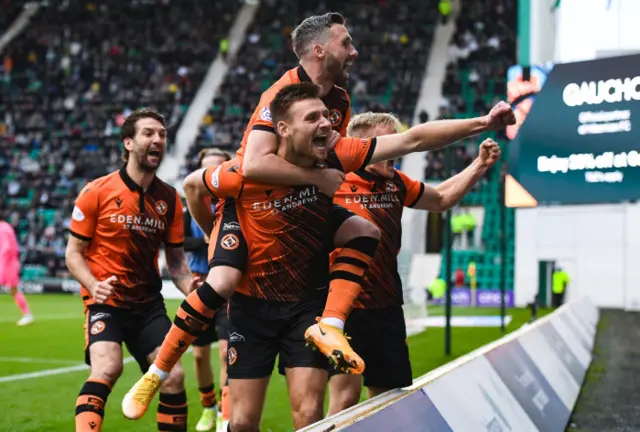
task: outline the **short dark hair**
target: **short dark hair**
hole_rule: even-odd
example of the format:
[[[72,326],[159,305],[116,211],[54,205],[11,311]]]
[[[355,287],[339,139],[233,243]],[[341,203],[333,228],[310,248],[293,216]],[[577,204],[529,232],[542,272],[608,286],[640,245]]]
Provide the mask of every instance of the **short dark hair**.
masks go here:
[[[207,148],[201,150],[198,154],[198,165],[200,168],[205,157],[212,156],[217,156],[224,157],[226,161],[230,161],[231,157],[229,153],[218,148]]]
[[[323,35],[333,24],[346,25],[346,18],[341,14],[333,12],[328,13],[309,17],[302,21],[292,32],[292,43],[294,52],[299,59],[305,55],[313,42]]]
[[[123,162],[127,163],[129,156],[129,151],[124,146],[124,140],[127,138],[133,138],[136,133],[136,125],[139,120],[146,118],[151,118],[156,120],[166,127],[164,116],[148,108],[139,108],[131,113],[125,120],[124,124],[122,126],[120,134],[120,138],[123,143],[123,149],[121,157]]]
[[[272,122],[276,131],[278,122],[286,118],[288,111],[294,103],[304,100],[319,98],[320,92],[320,87],[310,82],[302,82],[288,85],[279,90],[272,101],[269,106]]]

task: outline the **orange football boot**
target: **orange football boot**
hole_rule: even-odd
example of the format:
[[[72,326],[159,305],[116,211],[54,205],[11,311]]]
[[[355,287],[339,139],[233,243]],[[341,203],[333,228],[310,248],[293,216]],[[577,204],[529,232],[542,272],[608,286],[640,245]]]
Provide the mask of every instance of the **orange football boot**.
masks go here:
[[[322,322],[318,317],[318,322],[307,329],[305,333],[305,337],[306,345],[315,350],[316,349],[326,356],[334,367],[345,373],[352,374],[362,374],[365,368],[365,364],[361,357],[352,349],[343,331],[337,328]]]

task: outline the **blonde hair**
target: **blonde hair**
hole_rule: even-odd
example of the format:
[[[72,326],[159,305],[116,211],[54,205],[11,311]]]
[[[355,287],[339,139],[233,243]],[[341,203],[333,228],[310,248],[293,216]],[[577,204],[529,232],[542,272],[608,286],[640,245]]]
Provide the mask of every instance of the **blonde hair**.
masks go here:
[[[398,118],[392,113],[381,113],[368,112],[354,115],[350,121],[347,128],[347,137],[354,137],[365,138],[364,133],[370,129],[380,125],[393,127],[394,131],[397,133],[401,132],[403,128],[402,124]]]

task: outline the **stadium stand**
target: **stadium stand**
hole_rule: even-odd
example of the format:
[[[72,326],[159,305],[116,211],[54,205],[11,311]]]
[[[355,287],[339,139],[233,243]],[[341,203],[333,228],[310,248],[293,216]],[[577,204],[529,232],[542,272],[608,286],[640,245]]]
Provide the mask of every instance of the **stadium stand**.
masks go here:
[[[405,124],[410,124],[418,96],[438,14],[436,1],[405,0],[399,1],[375,0],[375,7],[371,7],[371,0],[358,0],[346,3],[338,0],[308,1],[263,0],[255,20],[248,31],[245,42],[209,112],[203,120],[200,133],[181,172],[186,173],[195,167],[197,152],[204,147],[215,146],[233,150],[238,146],[247,123],[262,93],[287,70],[299,63],[292,50],[290,35],[295,26],[307,16],[338,10],[347,17],[347,25],[360,56],[350,70],[349,89],[354,113],[370,110],[392,111],[398,115]],[[384,21],[384,32],[379,29]]]
[[[465,2],[456,22],[456,32],[450,44],[446,79],[443,85],[443,96],[440,102],[440,118],[466,118],[483,114],[499,101],[504,99],[506,91],[506,70],[516,62],[516,4],[503,0],[486,0],[475,2]],[[484,210],[484,219],[482,227],[481,242],[478,246],[467,250],[454,250],[452,256],[452,269],[466,270],[470,262],[476,262],[478,288],[498,289],[500,282],[500,207],[499,203],[500,167],[495,165],[483,181],[462,202],[462,206],[482,206]],[[459,144],[455,151],[452,173],[444,173],[444,154],[440,151],[427,154],[426,179],[438,181],[458,172],[469,164],[477,154],[479,144],[486,136],[495,139],[502,145],[505,160],[508,155],[508,146],[504,146],[505,136],[492,134],[467,140]],[[513,289],[514,233],[514,209],[507,209],[506,229],[507,243],[507,289]],[[443,252],[441,276],[445,276],[446,260]]]
[[[235,0],[192,0],[188,9],[176,0],[106,1],[71,0],[63,2],[45,2],[29,27],[4,50],[0,74],[0,200],[6,207],[7,219],[17,228],[22,246],[23,276],[26,280],[43,276],[65,276],[66,270],[63,259],[66,233],[75,195],[86,182],[117,168],[120,164],[119,128],[128,112],[142,106],[153,107],[164,114],[170,126],[170,137],[175,132],[211,61],[217,54],[219,39],[227,34],[241,3]],[[22,2],[10,3],[10,14],[16,15]],[[10,20],[2,19],[0,25],[10,25]]]

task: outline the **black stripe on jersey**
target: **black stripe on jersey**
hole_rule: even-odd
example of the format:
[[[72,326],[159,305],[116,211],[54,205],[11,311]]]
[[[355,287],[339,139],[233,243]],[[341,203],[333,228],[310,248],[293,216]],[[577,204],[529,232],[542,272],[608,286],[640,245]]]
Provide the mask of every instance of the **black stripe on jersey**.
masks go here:
[[[375,138],[371,138],[371,143],[368,152],[362,165],[359,169],[364,169],[370,162],[373,155],[374,154],[377,143],[377,139],[374,137]]]
[[[255,130],[269,132],[276,134],[275,128],[271,126],[261,125],[255,125],[253,126],[252,127],[252,131]]]
[[[166,243],[164,244],[168,247],[176,248],[180,248],[184,247],[184,242],[179,242],[181,243]]]
[[[206,175],[207,171],[206,169],[203,171],[202,180],[205,186],[208,191],[212,196],[217,198],[213,191],[212,191],[208,185],[206,179]]]
[[[70,230],[70,234],[79,239],[85,241],[89,241],[92,239],[91,237],[87,237],[79,234],[75,232]]]
[[[424,183],[421,183],[420,186],[420,190],[414,201],[407,206],[409,207],[414,207],[418,202],[422,196],[425,188]]]

